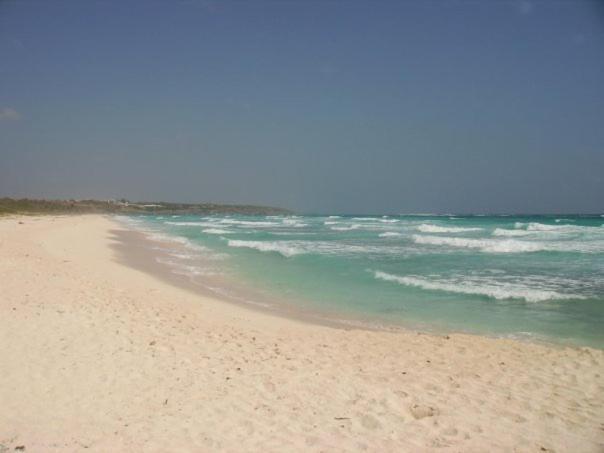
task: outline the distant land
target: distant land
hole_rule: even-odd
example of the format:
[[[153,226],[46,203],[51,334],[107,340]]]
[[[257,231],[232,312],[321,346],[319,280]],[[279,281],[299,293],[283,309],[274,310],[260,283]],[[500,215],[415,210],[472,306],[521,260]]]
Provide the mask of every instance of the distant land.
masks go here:
[[[125,199],[113,200],[73,200],[22,199],[0,198],[0,215],[15,214],[73,214],[96,213],[119,214],[152,214],[189,215],[230,214],[259,215],[272,215],[291,214],[292,212],[286,209],[274,207],[247,205],[237,205],[206,203],[142,202],[132,202]]]

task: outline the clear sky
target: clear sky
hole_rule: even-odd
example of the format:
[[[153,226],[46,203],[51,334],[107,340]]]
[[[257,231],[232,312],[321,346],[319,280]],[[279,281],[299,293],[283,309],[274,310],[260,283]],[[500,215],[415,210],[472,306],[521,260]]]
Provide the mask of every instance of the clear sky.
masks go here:
[[[0,0],[0,196],[125,198],[140,200],[251,203],[277,205],[307,212],[393,213],[408,212],[604,212],[604,9],[599,1],[384,1],[125,1]]]

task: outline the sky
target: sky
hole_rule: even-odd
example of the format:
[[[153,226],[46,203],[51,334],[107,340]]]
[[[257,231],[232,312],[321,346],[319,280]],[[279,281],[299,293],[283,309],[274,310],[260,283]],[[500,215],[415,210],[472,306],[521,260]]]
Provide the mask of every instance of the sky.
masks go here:
[[[454,1],[309,1],[214,1],[210,0],[158,1],[0,0],[0,196],[59,198],[127,198],[131,200],[266,204],[308,213],[571,213],[604,212],[604,7],[598,1]]]

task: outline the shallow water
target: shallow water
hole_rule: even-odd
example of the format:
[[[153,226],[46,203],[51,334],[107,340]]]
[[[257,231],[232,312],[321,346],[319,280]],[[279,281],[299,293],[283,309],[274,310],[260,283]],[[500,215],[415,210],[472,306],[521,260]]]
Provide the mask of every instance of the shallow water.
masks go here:
[[[604,217],[598,216],[416,216],[140,216],[119,218],[133,227],[145,231],[152,237],[177,241],[186,246],[191,255],[173,256],[170,264],[175,272],[193,275],[228,275],[268,294],[315,309],[382,323],[417,325],[437,330],[458,331],[604,347]],[[190,257],[203,254],[206,264],[189,265]]]

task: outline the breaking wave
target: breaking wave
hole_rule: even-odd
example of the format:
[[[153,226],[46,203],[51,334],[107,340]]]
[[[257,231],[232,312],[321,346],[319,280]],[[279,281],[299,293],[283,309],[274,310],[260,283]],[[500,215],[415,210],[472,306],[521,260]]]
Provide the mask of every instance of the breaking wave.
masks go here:
[[[331,230],[336,231],[346,231],[355,230],[361,228],[362,225],[358,224],[353,224],[349,226],[334,226],[330,227]]]
[[[385,232],[380,234],[379,233],[379,237],[385,237],[383,238],[394,237],[400,237],[404,235],[402,233],[394,232]]]
[[[223,238],[230,247],[247,248],[254,249],[263,252],[276,252],[286,257],[290,257],[303,254],[335,255],[344,256],[354,256],[371,254],[378,255],[396,255],[403,256],[406,250],[398,247],[373,245],[358,245],[334,242],[322,241],[289,240],[271,241],[238,240]]]
[[[286,257],[290,257],[304,253],[304,250],[288,244],[284,241],[270,242],[255,241],[235,240],[228,240],[228,245],[231,247],[246,248],[255,249],[264,252],[276,252]]]
[[[308,224],[299,221],[299,220],[292,218],[287,218],[282,220],[283,225],[288,226],[299,228],[308,226]]]
[[[434,245],[444,245],[453,247],[479,249],[484,252],[501,253],[511,253],[534,252],[548,250],[552,250],[547,244],[527,241],[521,241],[509,239],[478,239],[449,237],[412,235],[413,241],[419,244]]]
[[[174,221],[165,221],[167,222],[163,222],[168,225],[179,226],[205,226],[205,227],[214,225],[214,223],[206,221],[186,221],[182,222]]]
[[[421,288],[427,290],[441,291],[473,295],[481,295],[496,299],[517,299],[524,300],[528,302],[537,302],[549,300],[574,299],[584,299],[582,295],[560,293],[554,290],[542,288],[533,288],[520,284],[498,282],[491,279],[484,278],[444,279],[435,279],[431,280],[413,275],[407,276],[400,276],[378,271],[374,271],[375,278],[386,281],[398,283],[402,285]]]
[[[525,230],[516,229],[512,230],[508,229],[497,228],[491,233],[495,236],[502,236],[511,237],[526,236],[530,234],[531,233]]]
[[[248,221],[231,219],[225,218],[226,219],[221,219],[219,223],[224,224],[229,224],[238,226],[251,227],[270,227],[277,226],[281,225],[281,223],[270,221]]]
[[[604,251],[604,241],[589,241],[585,242],[573,241],[559,241],[555,242],[551,241],[530,241],[511,239],[481,239],[435,236],[412,235],[412,239],[416,244],[437,245],[442,245],[461,248],[477,249],[483,252],[492,253],[519,253],[544,251],[567,252],[590,253],[599,253]]]
[[[232,234],[235,232],[228,230],[216,228],[210,228],[202,230],[203,233],[212,234],[222,235],[223,234]]]
[[[482,228],[474,227],[444,227],[436,225],[428,224],[420,224],[417,228],[420,232],[431,233],[457,233],[478,231],[482,231]]]
[[[602,227],[592,226],[563,225],[550,225],[538,223],[528,223],[526,230],[529,231],[554,232],[566,232],[570,233],[593,232],[604,232],[604,230]]]

